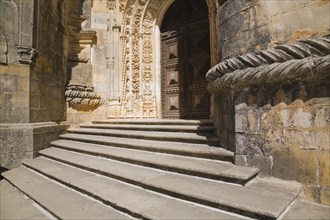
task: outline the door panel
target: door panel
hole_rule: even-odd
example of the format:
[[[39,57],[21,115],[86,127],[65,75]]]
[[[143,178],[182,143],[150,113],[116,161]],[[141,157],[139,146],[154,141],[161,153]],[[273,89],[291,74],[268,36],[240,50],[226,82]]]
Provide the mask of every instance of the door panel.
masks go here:
[[[180,106],[181,108],[180,100],[181,76],[182,69],[179,62],[179,57],[181,56],[179,46],[180,48],[179,41],[179,37],[171,35],[173,36],[169,39],[162,41],[162,51],[163,57],[162,55],[163,60],[162,69],[162,84],[163,116],[167,118],[180,118]]]
[[[207,13],[207,7],[202,0],[178,0],[169,8],[169,15],[165,15],[161,33],[162,45],[162,106],[164,118],[209,118],[210,96],[207,90],[207,82],[205,79],[206,72],[210,69],[209,44],[209,29]],[[199,10],[204,9],[203,13]]]
[[[186,33],[187,45],[189,49],[186,54],[186,64],[189,66],[186,73],[187,77],[188,87],[188,94],[190,94],[190,101],[188,109],[188,118],[209,118],[210,95],[207,91],[207,82],[205,78],[205,74],[210,68],[209,45],[209,33],[206,25],[202,25],[196,30],[192,30]]]

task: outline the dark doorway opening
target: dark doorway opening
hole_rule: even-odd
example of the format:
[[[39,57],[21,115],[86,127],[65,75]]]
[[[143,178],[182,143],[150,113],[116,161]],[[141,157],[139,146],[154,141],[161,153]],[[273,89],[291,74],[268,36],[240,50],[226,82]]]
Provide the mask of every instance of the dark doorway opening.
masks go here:
[[[210,68],[210,44],[208,12],[208,8],[205,0],[175,0],[166,13],[163,20],[161,27],[162,79],[162,100],[163,118],[199,119],[209,118],[210,110],[210,95],[207,91],[207,82],[205,79],[205,74]]]

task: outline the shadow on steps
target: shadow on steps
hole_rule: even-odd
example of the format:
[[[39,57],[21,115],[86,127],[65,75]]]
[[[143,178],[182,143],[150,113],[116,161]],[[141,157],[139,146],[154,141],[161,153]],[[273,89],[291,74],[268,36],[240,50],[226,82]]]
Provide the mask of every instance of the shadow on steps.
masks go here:
[[[3,178],[2,173],[9,170],[10,169],[8,169],[4,167],[0,166],[0,180],[4,179]]]

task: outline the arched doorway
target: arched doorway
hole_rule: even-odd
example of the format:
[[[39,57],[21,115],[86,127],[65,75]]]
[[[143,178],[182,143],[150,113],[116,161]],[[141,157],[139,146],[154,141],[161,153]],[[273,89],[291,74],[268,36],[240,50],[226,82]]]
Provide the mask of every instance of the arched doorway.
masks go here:
[[[208,8],[205,0],[175,0],[173,4],[170,6],[165,15],[161,27],[161,44],[162,98],[163,118],[176,118],[195,119],[208,118],[210,113],[210,96],[207,90],[207,83],[205,79],[205,74],[210,68],[210,40],[209,31]]]

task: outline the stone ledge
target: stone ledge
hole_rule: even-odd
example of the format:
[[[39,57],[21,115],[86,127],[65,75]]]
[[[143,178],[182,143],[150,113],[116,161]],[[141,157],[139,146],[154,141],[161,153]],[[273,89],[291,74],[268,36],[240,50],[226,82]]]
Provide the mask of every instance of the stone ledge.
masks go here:
[[[36,123],[22,123],[4,124],[0,124],[0,139],[2,143],[0,147],[0,166],[9,169],[19,166],[23,160],[33,158],[37,156],[39,151],[40,150],[48,147],[50,142],[56,140],[61,133],[69,127],[65,123],[47,122],[38,122]]]

